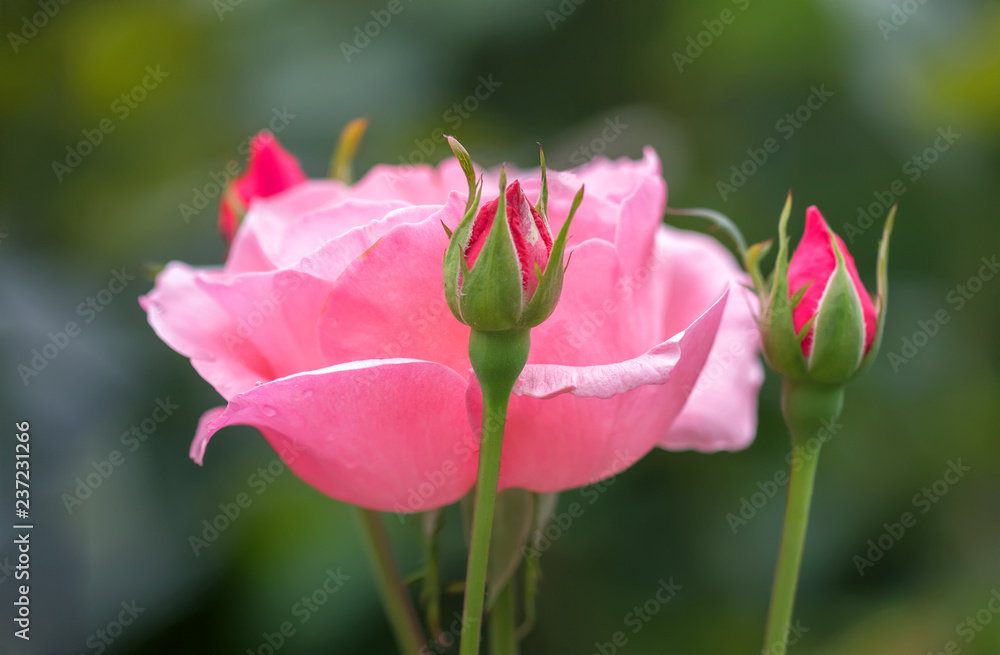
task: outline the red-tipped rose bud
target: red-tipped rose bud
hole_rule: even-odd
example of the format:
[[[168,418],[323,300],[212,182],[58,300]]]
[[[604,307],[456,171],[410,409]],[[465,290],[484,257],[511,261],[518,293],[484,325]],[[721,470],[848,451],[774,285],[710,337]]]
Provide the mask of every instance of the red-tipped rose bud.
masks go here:
[[[832,232],[815,206],[807,210],[805,233],[789,263],[786,230],[791,204],[790,196],[779,222],[779,252],[771,285],[764,283],[756,265],[767,246],[759,244],[748,250],[748,264],[762,298],[763,314],[761,328],[765,356],[772,368],[787,379],[815,382],[827,385],[842,385],[854,377],[870,364],[877,352],[885,317],[888,240],[891,232],[895,210],[890,213],[880,249],[878,267],[878,297],[873,300],[860,280],[854,261],[842,240]]]
[[[506,216],[521,270],[521,285],[527,300],[531,298],[537,288],[539,279],[538,272],[544,273],[552,248],[553,242],[548,224],[534,207],[530,204],[521,187],[520,182],[516,180],[506,188]],[[465,252],[467,267],[472,270],[491,229],[498,210],[499,197],[482,205],[474,220],[470,240]]]
[[[790,297],[805,286],[805,291],[793,312],[793,323],[797,334],[816,317],[822,301],[837,268],[838,260],[834,247],[834,240],[843,258],[846,269],[861,305],[864,328],[864,354],[869,351],[874,340],[877,323],[877,312],[870,296],[860,279],[853,259],[842,239],[831,231],[817,207],[813,205],[807,209],[804,234],[790,261],[788,268],[788,284]],[[801,343],[804,355],[809,356],[813,341],[814,325],[810,326]]]
[[[272,196],[300,183],[307,179],[296,158],[283,148],[272,133],[266,130],[257,134],[251,141],[249,162],[246,171],[232,182],[226,190],[220,208],[218,226],[227,243],[231,243],[244,214],[253,198],[264,198]]]
[[[552,314],[561,294],[564,269],[562,261],[570,223],[583,197],[583,189],[578,193],[559,235],[553,240],[547,218],[547,184],[545,164],[542,156],[542,189],[537,207],[530,204],[517,180],[507,185],[505,172],[501,169],[499,197],[479,207],[481,184],[476,183],[471,160],[462,145],[449,136],[449,141],[467,177],[469,196],[465,217],[452,235],[444,260],[445,294],[450,308],[457,319],[479,331],[492,332],[535,327]]]

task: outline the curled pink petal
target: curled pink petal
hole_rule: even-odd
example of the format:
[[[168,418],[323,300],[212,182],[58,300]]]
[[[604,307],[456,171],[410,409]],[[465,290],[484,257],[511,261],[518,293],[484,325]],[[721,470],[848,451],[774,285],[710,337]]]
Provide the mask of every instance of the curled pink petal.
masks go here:
[[[195,436],[189,450],[189,456],[199,465],[203,464],[204,456],[208,442],[216,430],[213,426],[214,422],[226,411],[226,406],[221,406],[207,410],[200,418],[196,429]]]
[[[764,378],[763,366],[758,352],[759,332],[754,316],[758,310],[756,295],[743,285],[750,283],[733,256],[715,239],[705,235],[663,227],[658,235],[657,246],[660,260],[664,262],[664,275],[668,285],[664,292],[672,302],[668,302],[668,330],[685,325],[705,301],[714,297],[719,288],[729,288],[730,295],[712,350],[683,410],[658,444],[672,450],[691,449],[705,451],[742,449],[752,441],[757,429],[757,395]]]
[[[257,427],[290,468],[307,483],[338,500],[376,510],[402,512],[420,511],[455,502],[469,490],[475,478],[478,443],[468,429],[464,398],[467,381],[447,367],[431,362],[396,359],[354,362],[293,375],[264,384],[232,397],[226,410],[205,424],[192,447],[192,456],[201,456],[209,439],[222,427],[239,424]]]
[[[661,385],[671,380],[678,381],[673,368],[681,361],[682,350],[685,355],[684,360],[694,374],[686,380],[679,380],[680,384],[689,383],[692,387],[714,341],[728,294],[728,289],[714,305],[688,328],[636,358],[617,363],[585,367],[550,365],[528,365],[515,385],[513,394],[548,399],[564,392],[583,397],[609,398],[649,384]]]
[[[528,365],[517,382],[509,409],[501,466],[500,488],[517,487],[539,492],[550,492],[589,484],[624,469],[653,448],[682,410],[710,351],[723,314],[728,296],[724,295],[685,331],[635,358],[614,364],[591,366]],[[481,393],[478,388],[469,395],[470,424],[476,425],[481,416]]]

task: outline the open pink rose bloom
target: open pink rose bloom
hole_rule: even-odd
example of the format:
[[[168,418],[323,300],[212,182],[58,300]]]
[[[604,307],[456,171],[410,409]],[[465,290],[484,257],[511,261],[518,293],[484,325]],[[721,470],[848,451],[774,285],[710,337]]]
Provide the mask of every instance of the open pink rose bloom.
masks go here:
[[[442,224],[453,230],[463,218],[468,184],[456,160],[448,159],[437,168],[377,166],[352,187],[333,180],[299,180],[297,163],[272,139],[254,154],[281,165],[251,169],[248,175],[275,175],[284,190],[274,191],[274,179],[245,182],[241,188],[268,189],[268,196],[251,197],[223,268],[199,268],[171,261],[141,303],[156,334],[190,361],[228,403],[203,415],[190,454],[200,464],[210,439],[219,429],[236,424],[255,426],[301,479],[335,499],[383,511],[420,511],[453,503],[475,485],[482,398],[468,358],[469,328],[453,318],[444,298],[441,261],[449,240]],[[548,214],[553,234],[559,231],[581,184],[587,191],[571,227],[564,287],[554,315],[532,331],[530,357],[511,398],[500,470],[500,485],[548,493],[585,485],[620,472],[655,447],[709,451],[747,447],[755,434],[757,393],[763,376],[754,321],[755,301],[734,258],[712,238],[663,226],[666,190],[656,153],[647,148],[641,161],[598,159],[565,173],[549,171]],[[539,199],[540,171],[507,170],[508,181],[517,180],[531,205]],[[497,198],[499,169],[484,173],[483,203]]]

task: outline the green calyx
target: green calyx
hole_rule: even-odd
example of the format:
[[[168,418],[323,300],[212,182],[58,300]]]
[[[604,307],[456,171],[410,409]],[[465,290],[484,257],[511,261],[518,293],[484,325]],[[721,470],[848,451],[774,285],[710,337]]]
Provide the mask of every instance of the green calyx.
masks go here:
[[[466,257],[482,194],[482,181],[477,183],[471,157],[457,140],[449,136],[448,141],[467,178],[469,194],[464,217],[450,238],[443,262],[445,296],[453,315],[460,321],[476,330],[490,332],[535,327],[548,318],[558,305],[565,270],[562,261],[571,222],[583,198],[583,187],[577,194],[567,219],[554,242],[544,272],[537,269],[527,274],[538,275],[538,285],[529,298],[526,293],[522,269],[507,216],[506,197],[506,171],[501,169],[497,210],[489,232],[473,267],[469,269]],[[542,186],[537,209],[548,227],[547,206],[548,192],[544,153],[540,153]]]
[[[786,379],[782,387],[781,404],[783,416],[792,436],[793,444],[801,446],[809,439],[819,434],[819,429],[836,421],[842,411],[844,398],[844,386],[822,384],[809,381],[799,381]]]
[[[495,218],[474,266],[470,271],[467,266],[463,248],[461,259],[461,288],[458,300],[462,320],[475,329],[483,331],[504,331],[516,327],[524,306],[524,295],[521,280],[521,269],[509,223],[506,218],[506,173],[502,169],[500,177],[500,194]]]

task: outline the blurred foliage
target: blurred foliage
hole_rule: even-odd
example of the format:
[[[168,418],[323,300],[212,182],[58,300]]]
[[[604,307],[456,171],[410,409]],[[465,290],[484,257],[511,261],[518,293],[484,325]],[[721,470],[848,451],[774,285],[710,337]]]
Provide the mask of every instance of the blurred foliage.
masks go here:
[[[997,181],[1000,168],[1000,4],[983,0],[944,2],[869,0],[654,2],[410,2],[348,61],[343,49],[385,4],[255,0],[3,2],[0,56],[0,278],[4,416],[33,422],[36,515],[33,649],[9,652],[98,652],[91,639],[133,598],[145,611],[109,646],[107,653],[254,653],[333,568],[351,577],[282,648],[293,653],[393,653],[350,511],[284,472],[196,558],[187,539],[252,483],[247,478],[275,456],[252,429],[230,429],[214,444],[203,469],[189,462],[188,444],[200,413],[220,402],[213,390],[151,332],[135,300],[150,284],[139,277],[27,386],[16,371],[116,270],[175,259],[212,265],[224,254],[214,226],[217,198],[186,221],[181,211],[231,163],[243,167],[246,140],[280,113],[288,120],[278,136],[314,176],[324,175],[337,132],[352,117],[372,120],[354,168],[410,161],[435,128],[450,128],[483,164],[533,164],[540,141],[555,168],[581,162],[609,118],[629,126],[605,146],[607,155],[636,157],[650,143],[662,156],[672,206],[712,206],[734,217],[751,241],[770,238],[787,190],[794,189],[797,220],[815,203],[841,234],[900,180],[904,188],[892,250],[890,311],[883,353],[873,369],[849,390],[841,433],[824,449],[796,614],[808,630],[791,651],[819,655],[931,653],[998,653],[1000,620],[985,608],[1000,583],[1000,422],[999,281],[987,281],[960,309],[949,294],[1000,249]],[[627,653],[758,653],[779,534],[783,489],[734,535],[725,518],[783,468],[789,444],[780,419],[776,381],[770,376],[762,394],[759,438],[746,452],[711,455],[655,451],[615,481],[545,553],[539,624],[524,644],[524,653],[591,653],[620,629],[628,634]],[[71,514],[62,499],[121,443],[120,436],[167,396],[181,407]],[[972,469],[861,577],[854,562],[958,457]],[[670,577],[684,588],[635,634],[624,618]],[[465,556],[457,512],[451,510],[445,530],[442,566],[448,581],[462,578]],[[389,518],[405,571],[418,569],[417,521]],[[871,286],[880,219],[850,244],[864,279]],[[501,85],[457,126],[445,112],[473,92],[482,74]],[[725,199],[718,189],[771,137],[780,147]],[[888,361],[942,308],[951,318],[901,365]],[[949,127],[961,135],[914,179],[906,165]],[[778,123],[806,103],[815,86],[833,94],[791,133]],[[122,101],[148,73],[147,66],[167,74],[123,115]],[[67,161],[68,149],[92,151],[59,177],[52,163]],[[76,145],[104,121],[114,128],[90,149]],[[993,622],[963,634],[960,624],[978,613]],[[447,148],[436,144],[427,159],[443,159]],[[32,37],[24,20],[45,22]],[[443,614],[460,609],[451,596]]]

